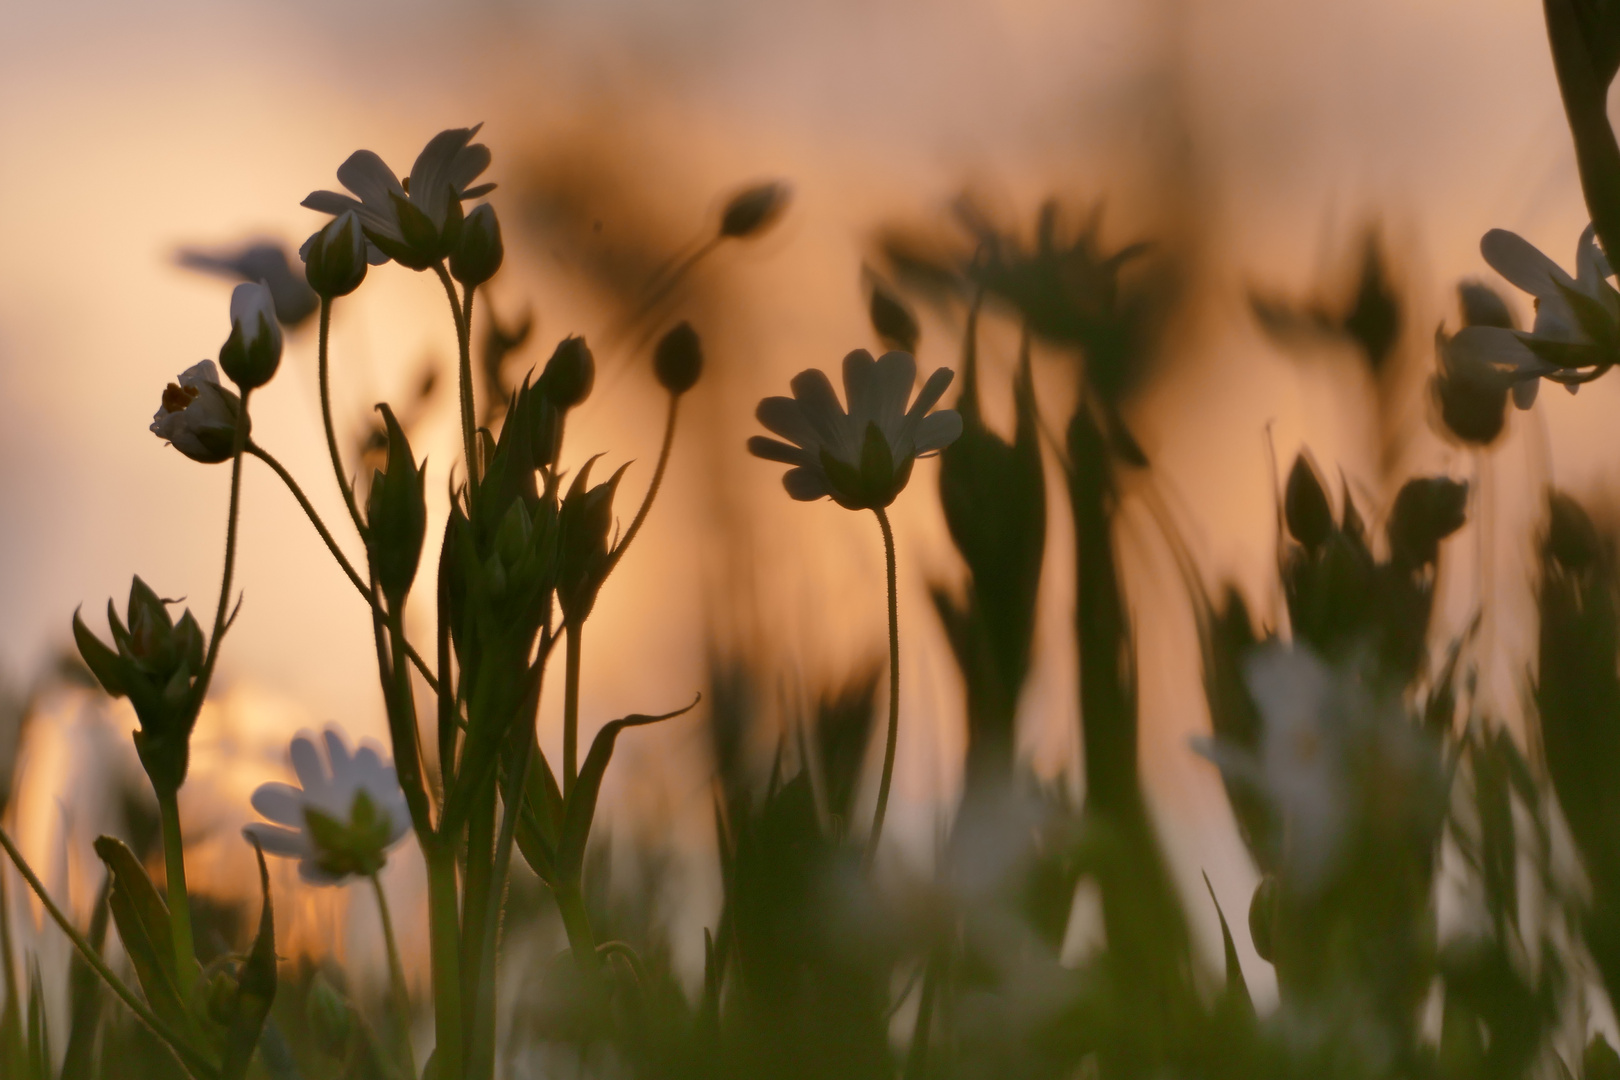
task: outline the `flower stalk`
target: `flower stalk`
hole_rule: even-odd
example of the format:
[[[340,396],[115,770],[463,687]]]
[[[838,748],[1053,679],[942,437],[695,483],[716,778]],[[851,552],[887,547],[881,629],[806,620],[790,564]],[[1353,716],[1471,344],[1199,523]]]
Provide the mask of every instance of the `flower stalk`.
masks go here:
[[[888,609],[889,671],[888,717],[884,757],[872,828],[864,855],[864,865],[869,869],[874,863],[885,820],[897,747],[900,685],[900,666],[896,553],[892,527],[883,507],[875,507],[874,512],[879,522],[884,542]]]

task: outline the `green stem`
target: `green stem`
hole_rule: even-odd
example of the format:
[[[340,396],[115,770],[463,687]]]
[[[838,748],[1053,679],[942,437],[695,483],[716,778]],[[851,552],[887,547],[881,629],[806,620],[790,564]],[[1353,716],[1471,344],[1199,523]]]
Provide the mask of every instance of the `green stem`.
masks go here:
[[[496,842],[491,880],[486,900],[479,947],[479,970],[481,974],[476,991],[475,1014],[483,1022],[471,1032],[470,1076],[478,1078],[494,1076],[494,1024],[500,913],[511,861],[517,822],[522,805],[534,738],[524,738],[519,753],[521,763],[512,772],[516,783],[509,782],[504,790],[501,822]]]
[[[170,1047],[190,1074],[195,1077],[205,1078],[215,1076],[215,1069],[161,1020],[111,969],[96,950],[58,907],[4,829],[0,827],[0,844],[43,905],[52,919],[67,936],[81,955],[112,990],[148,1028]]]
[[[564,626],[565,638],[564,763],[564,799],[568,798],[578,780],[578,729],[579,689],[582,645],[581,640],[583,624],[569,621]]]
[[[281,463],[268,452],[250,439],[246,447],[246,452],[258,458],[270,467],[284,482],[348,578],[368,604],[375,605],[374,593],[360,577],[296,481]],[[408,657],[434,692],[438,693],[439,681],[407,640],[405,647]]]
[[[600,958],[579,883],[575,880],[558,883],[554,893],[571,949],[588,993],[594,995],[599,991]]]
[[[435,1076],[445,1080],[461,1080],[464,1076],[460,958],[460,938],[455,858],[451,846],[435,839],[423,843],[429,880],[430,944],[432,959],[436,1029]]]
[[[185,872],[183,844],[177,805],[177,793],[160,791],[157,796],[161,821],[166,871],[166,888],[177,975],[182,998],[186,1000],[195,985],[198,973]]]
[[[463,318],[463,307],[456,295],[455,284],[441,262],[434,268],[444,288],[451,307],[457,335],[459,360],[458,364],[461,424],[468,479],[469,493],[477,488],[478,473],[474,400],[474,391],[472,381],[469,327]],[[471,304],[469,295],[466,311],[470,314]]]
[[[889,656],[889,712],[885,753],[873,823],[864,857],[864,864],[869,869],[874,862],[885,819],[897,746],[899,712],[900,670],[896,558],[893,531],[884,508],[874,507],[881,528],[885,551],[888,606]]]
[[[913,1035],[902,1075],[903,1080],[921,1080],[927,1075],[929,1042],[940,971],[944,961],[941,948],[937,947],[931,953],[926,965]]]
[[[408,1076],[414,1077],[416,1073],[410,1042],[410,1001],[386,894],[378,874],[373,872],[370,877],[375,894],[386,947],[390,978],[390,986],[396,1018],[399,1028],[399,1048]]]
[[[390,646],[384,676],[392,675],[393,688],[387,710],[397,779],[405,796],[418,837],[424,839],[432,833],[431,814],[423,775],[415,706],[408,668],[398,661],[405,649],[405,644],[401,612],[389,612],[386,623]]]
[[[343,467],[342,456],[336,438],[332,412],[329,379],[329,336],[332,299],[322,296],[320,305],[318,347],[318,382],[323,424],[329,455],[346,508],[359,534],[364,537],[367,531],[359,511],[352,487]]]
[[[192,688],[191,715],[193,723],[206,697],[227,623],[227,613],[234,569],[238,530],[243,455],[246,447],[251,389],[244,389],[239,410],[241,421],[235,427],[231,485],[229,502],[226,546],[219,599],[212,631],[202,669]]]
[[[15,951],[11,929],[9,899],[3,866],[0,866],[0,963],[4,970],[0,974],[0,986],[3,986],[7,1008],[2,1012],[7,1021],[5,1030],[0,1030],[0,1037],[17,1046],[22,1045],[21,1024],[24,1010],[17,982],[15,964]]]
[[[671,393],[669,402],[661,448],[650,485],[636,514],[622,538],[609,555],[601,577],[604,581],[616,566],[640,530],[660,489],[671,453],[680,395]]]

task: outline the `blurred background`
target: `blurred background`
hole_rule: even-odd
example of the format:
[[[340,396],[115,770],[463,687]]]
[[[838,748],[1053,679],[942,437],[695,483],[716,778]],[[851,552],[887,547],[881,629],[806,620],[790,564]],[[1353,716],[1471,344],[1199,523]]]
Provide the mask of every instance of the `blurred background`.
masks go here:
[[[1000,225],[1026,235],[1048,197],[1075,223],[1099,208],[1107,247],[1146,239],[1173,270],[1176,300],[1154,368],[1135,384],[1123,410],[1205,580],[1235,579],[1262,614],[1274,611],[1274,491],[1299,447],[1375,505],[1414,471],[1473,478],[1470,459],[1428,430],[1434,330],[1457,327],[1456,282],[1490,275],[1477,250],[1486,228],[1512,228],[1569,266],[1585,216],[1537,4],[1499,0],[1372,0],[1354,5],[1253,0],[946,0],[482,2],[207,3],[9,5],[0,18],[0,197],[6,224],[0,291],[0,673],[19,702],[64,651],[76,606],[99,628],[101,605],[138,573],[160,593],[210,613],[222,549],[229,472],[189,462],[146,431],[165,383],[224,341],[230,282],[180,265],[180,250],[223,251],[260,237],[296,246],[323,219],[297,205],[356,148],[374,149],[401,173],[433,132],[483,121],[509,254],[483,313],[533,330],[504,373],[517,379],[567,334],[585,334],[600,364],[597,390],[569,427],[568,459],[632,464],[623,489],[638,499],[655,458],[663,397],[648,373],[648,342],[623,327],[634,294],[665,261],[710,233],[723,198],[752,180],[784,179],[795,197],[778,229],[704,260],[669,306],[702,333],[710,366],[687,408],[667,483],[637,549],[602,595],[583,669],[583,722],[672,708],[706,685],[711,654],[742,649],[770,657],[785,701],[863,668],[884,648],[882,548],[870,517],[786,499],[777,468],[745,455],[755,403],[799,371],[878,344],[867,317],[868,272],[885,234],[961,240],[952,207],[964,194]],[[250,853],[237,837],[253,786],[286,773],[286,742],[297,729],[335,723],[362,737],[385,734],[366,612],[276,478],[248,468],[239,574],[246,604],[222,656],[216,703],[203,714],[181,810],[205,853],[197,878],[224,893],[246,886]],[[1127,512],[1121,545],[1142,670],[1144,778],[1185,893],[1204,870],[1237,908],[1255,885],[1213,768],[1187,747],[1207,727],[1186,590],[1151,515]],[[962,691],[924,585],[960,575],[924,462],[896,508],[906,693],[892,818],[899,858],[925,866],[962,779]],[[382,399],[409,416],[439,509],[456,449],[452,328],[435,282],[391,265],[334,315],[334,395],[352,460]],[[88,910],[99,876],[87,843],[117,809],[100,777],[133,766],[124,705],[56,681],[34,701],[10,814],[30,857],[77,912]],[[701,974],[701,928],[716,904],[707,737],[679,721],[623,741],[603,802],[611,833],[672,846],[681,872],[667,899],[677,962]],[[1547,388],[1534,413],[1513,415],[1486,504],[1502,551],[1527,543],[1536,489],[1549,477],[1586,497],[1614,490],[1613,379],[1569,396]],[[1019,744],[1040,775],[1078,781],[1068,524],[1053,512],[1034,674],[1020,706]],[[280,378],[255,400],[255,436],[297,475],[333,528],[345,523],[321,444],[312,321],[293,331]],[[1399,377],[1375,384],[1343,340],[1263,326],[1253,300],[1339,309],[1354,300],[1373,242],[1401,314],[1393,330]],[[376,950],[368,906],[346,922],[341,891],[296,889],[282,865],[277,900],[294,927],[282,950]],[[991,423],[1009,427],[1016,330],[988,328],[983,359]],[[1513,714],[1531,637],[1504,614],[1495,636],[1499,706]],[[960,331],[922,308],[921,368],[956,364]],[[1069,415],[1070,375],[1037,355],[1036,380],[1050,425]],[[396,857],[389,872],[398,910],[419,911],[416,861]],[[1528,561],[1501,558],[1498,597],[1529,596]],[[1191,905],[1205,952],[1219,955],[1214,910]],[[560,743],[552,688],[541,714],[543,747]],[[1453,633],[1469,601],[1441,591]]]

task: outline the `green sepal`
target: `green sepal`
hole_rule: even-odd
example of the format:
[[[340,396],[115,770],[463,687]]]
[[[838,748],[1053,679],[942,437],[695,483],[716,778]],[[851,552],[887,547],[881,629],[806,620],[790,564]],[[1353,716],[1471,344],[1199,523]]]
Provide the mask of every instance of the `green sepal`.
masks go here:
[[[1518,337],[1538,358],[1560,369],[1571,370],[1599,367],[1614,361],[1614,351],[1595,344],[1557,341],[1537,337],[1521,332]]]
[[[411,269],[424,270],[433,267],[441,257],[439,231],[429,216],[408,198],[397,193],[390,192],[400,226],[403,245],[389,237],[387,246],[377,242],[377,238],[368,232],[374,243],[397,261]]]
[[[425,470],[417,466],[404,431],[390,407],[383,402],[375,407],[383,414],[388,438],[387,471],[375,474],[367,505],[368,547],[378,581],[393,610],[397,611],[413,583],[419,564],[426,529]]]
[[[124,697],[127,693],[123,659],[89,630],[76,608],[72,621],[73,635],[81,656],[89,669],[106,692],[113,697]]]
[[[174,948],[168,907],[133,852],[120,840],[103,834],[94,843],[94,850],[107,866],[114,882],[108,902],[118,933],[148,1002],[155,1013],[177,1031],[194,1035],[195,1025],[178,989],[179,981],[174,965]]]
[[[258,863],[262,898],[261,919],[252,949],[238,971],[236,994],[226,1032],[223,1058],[219,1072],[220,1080],[241,1080],[246,1076],[276,993],[277,981],[273,908],[265,859],[256,841],[254,847]]]
[[[557,850],[557,874],[563,883],[577,883],[581,877],[585,850],[601,785],[619,733],[626,728],[657,723],[684,714],[696,706],[701,699],[700,693],[689,706],[665,714],[655,715],[634,714],[605,724],[597,734],[580,771],[578,779],[565,804],[562,828]]]
[[[1592,342],[1606,347],[1611,350],[1620,342],[1620,337],[1617,333],[1617,320],[1620,316],[1617,306],[1620,302],[1620,296],[1615,295],[1615,290],[1605,282],[1599,282],[1604,299],[1595,298],[1580,290],[1555,279],[1554,283],[1574,315],[1581,330]]]

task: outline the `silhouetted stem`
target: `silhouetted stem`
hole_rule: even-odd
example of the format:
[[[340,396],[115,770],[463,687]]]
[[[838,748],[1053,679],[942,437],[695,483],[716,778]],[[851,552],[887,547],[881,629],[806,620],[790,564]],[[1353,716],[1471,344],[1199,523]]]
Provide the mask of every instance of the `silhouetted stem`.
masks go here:
[[[390,976],[390,986],[400,1034],[400,1051],[409,1076],[415,1077],[416,1073],[409,1035],[411,1024],[409,995],[406,985],[390,911],[385,892],[378,874],[374,873],[369,876],[375,893],[384,937]]]
[[[650,485],[636,514],[624,535],[610,554],[602,576],[604,581],[617,565],[641,528],[660,489],[671,453],[680,396],[672,393],[670,396],[661,448]]]
[[[889,683],[889,712],[885,752],[873,823],[863,862],[869,869],[874,862],[885,819],[897,746],[900,681],[900,665],[895,544],[891,526],[884,508],[874,507],[880,525],[885,547],[888,612],[890,674]]]
[[[578,732],[579,686],[582,645],[581,640],[583,624],[569,621],[565,626],[564,770],[564,799],[573,791],[578,776]]]
[[[364,538],[367,530],[358,509],[352,487],[344,470],[341,453],[337,443],[332,413],[329,380],[329,343],[331,299],[322,296],[319,317],[318,355],[318,382],[324,432],[331,461],[346,508],[359,534]]]
[[[460,405],[461,423],[469,487],[470,491],[476,488],[478,472],[474,402],[474,392],[472,382],[469,328],[463,317],[463,305],[457,298],[454,282],[442,263],[435,266],[436,272],[446,292],[454,319],[458,343],[458,382],[460,393]],[[464,311],[469,314],[471,310],[470,294]]]
[[[461,1080],[464,1074],[460,957],[460,936],[454,853],[448,845],[433,840],[424,846],[429,878],[430,934],[435,1002],[436,1046],[434,1057],[437,1076]]]
[[[227,623],[227,613],[234,569],[237,541],[243,454],[246,446],[251,389],[245,389],[242,394],[240,420],[235,429],[226,543],[219,600],[206,655],[201,672],[193,685],[191,703],[193,720],[206,697]]]
[[[172,792],[159,792],[157,797],[161,820],[166,872],[166,889],[179,989],[183,998],[194,988],[198,972],[190,913],[184,861],[183,844],[177,806],[177,795]]]

